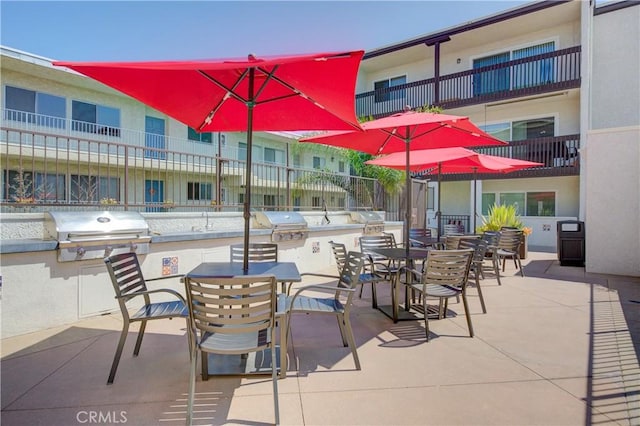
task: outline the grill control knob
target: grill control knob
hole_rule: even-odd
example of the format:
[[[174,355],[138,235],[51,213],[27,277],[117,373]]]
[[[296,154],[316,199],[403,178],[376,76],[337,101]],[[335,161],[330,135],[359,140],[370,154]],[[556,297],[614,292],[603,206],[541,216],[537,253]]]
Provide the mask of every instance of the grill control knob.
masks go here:
[[[130,242],[130,250],[131,252],[135,252],[136,251],[138,247],[137,244],[132,242],[131,244]]]
[[[86,250],[82,247],[78,247],[76,251],[77,256],[80,257],[84,256],[86,252]]]

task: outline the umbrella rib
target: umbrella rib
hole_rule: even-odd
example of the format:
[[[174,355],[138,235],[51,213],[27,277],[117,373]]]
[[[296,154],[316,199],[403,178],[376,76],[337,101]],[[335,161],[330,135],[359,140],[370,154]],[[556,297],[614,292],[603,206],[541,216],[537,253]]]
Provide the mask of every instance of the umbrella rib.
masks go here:
[[[216,79],[208,74],[204,71],[198,69],[198,73],[199,73],[208,80],[222,89],[226,91],[225,95],[215,107],[208,113],[206,117],[202,123],[198,128],[198,130],[202,130],[203,127],[211,122],[214,116],[222,106],[226,100],[228,100],[231,96],[242,102],[246,104],[247,100],[244,99],[235,92],[235,90],[241,82],[248,72],[248,69],[242,73],[231,88],[227,87]]]
[[[404,141],[405,140],[401,138],[396,134],[397,128],[392,129],[394,130],[389,131],[385,129],[380,129],[382,133],[386,133],[388,135],[385,139],[380,145],[379,149],[377,151],[376,155],[378,155],[382,152],[389,141],[394,137],[396,137]]]

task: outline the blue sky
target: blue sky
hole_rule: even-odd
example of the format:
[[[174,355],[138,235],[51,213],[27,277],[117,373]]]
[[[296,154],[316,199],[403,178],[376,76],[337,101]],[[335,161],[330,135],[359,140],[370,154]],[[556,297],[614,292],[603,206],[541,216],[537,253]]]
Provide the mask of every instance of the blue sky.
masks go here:
[[[0,5],[0,41],[2,45],[53,59],[83,61],[184,59],[244,57],[249,53],[260,55],[365,49],[369,50],[450,27],[531,2],[515,1],[213,1],[2,1]]]

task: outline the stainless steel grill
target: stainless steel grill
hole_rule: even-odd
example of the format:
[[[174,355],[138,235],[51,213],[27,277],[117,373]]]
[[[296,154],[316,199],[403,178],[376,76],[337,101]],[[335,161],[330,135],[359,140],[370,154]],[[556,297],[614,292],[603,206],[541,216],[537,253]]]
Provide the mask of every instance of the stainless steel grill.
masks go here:
[[[45,213],[44,230],[44,240],[58,240],[58,261],[63,262],[103,258],[115,254],[130,252],[145,254],[149,252],[150,237],[148,224],[139,212],[120,211],[58,212],[50,211]]]
[[[364,224],[363,234],[368,235],[374,234],[378,234],[384,231],[384,223],[382,217],[378,214],[374,212],[368,211],[359,211],[355,212],[351,212],[351,218],[355,223],[359,223]]]
[[[286,212],[264,211],[255,213],[255,224],[257,228],[263,228],[272,229],[272,242],[288,241],[295,240],[305,240],[308,236],[308,225],[303,216],[297,212]]]

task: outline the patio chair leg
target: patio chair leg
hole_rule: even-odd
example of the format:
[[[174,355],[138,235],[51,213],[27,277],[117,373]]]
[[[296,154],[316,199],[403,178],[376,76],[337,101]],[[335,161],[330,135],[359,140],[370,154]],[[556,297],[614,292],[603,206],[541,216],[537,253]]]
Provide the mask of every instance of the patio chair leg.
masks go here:
[[[286,378],[287,368],[287,354],[288,350],[287,327],[286,323],[287,319],[287,314],[282,314],[279,319],[279,322],[278,326],[280,330],[280,378]]]
[[[190,374],[188,396],[187,414],[186,423],[188,426],[192,425],[193,413],[193,409],[195,394],[196,371],[197,367],[197,350],[191,355],[190,370]],[[202,353],[201,356],[206,355],[205,353]]]
[[[339,316],[338,315],[337,319],[344,347],[348,347],[348,340],[346,336],[345,328],[344,323],[344,319]]]
[[[355,340],[348,315],[345,315],[343,319],[344,319],[344,327],[346,331],[348,341],[354,360],[355,366],[357,370],[361,370],[361,367],[357,351]]]
[[[426,341],[430,340],[429,339],[429,333],[428,314],[428,308],[426,298],[427,297],[423,295],[422,297],[424,314],[425,324],[426,337]]]
[[[521,262],[519,255],[517,258],[518,265],[520,272],[521,276],[524,277],[524,273]]]
[[[483,313],[485,314],[487,313],[485,303],[482,292],[480,284],[479,276],[478,275],[478,271],[476,270],[474,274],[475,276],[475,282],[479,297]]]
[[[474,337],[474,333],[469,310],[468,305],[466,294],[464,292],[462,293],[463,305],[467,321],[470,337]]]
[[[118,344],[108,379],[107,384],[112,384],[114,380],[115,376],[119,363],[122,353],[127,336],[128,333],[129,323],[125,320],[123,327],[119,340]]]
[[[272,375],[274,402],[275,423],[277,426],[280,422],[279,409],[278,386],[278,381],[276,357],[276,350],[275,341],[276,337],[275,328],[271,330],[271,337],[272,341],[271,352]],[[281,370],[283,367],[281,364]]]
[[[134,350],[134,356],[138,356],[141,345],[146,327],[147,320],[142,320],[141,323],[136,342]]]
[[[360,288],[359,297],[361,300],[363,292],[363,287],[365,286],[361,285]]]
[[[495,258],[493,258],[492,261],[492,265],[499,285],[501,285],[500,270],[499,265],[499,261]]]

